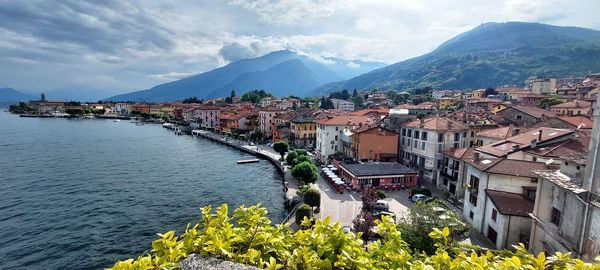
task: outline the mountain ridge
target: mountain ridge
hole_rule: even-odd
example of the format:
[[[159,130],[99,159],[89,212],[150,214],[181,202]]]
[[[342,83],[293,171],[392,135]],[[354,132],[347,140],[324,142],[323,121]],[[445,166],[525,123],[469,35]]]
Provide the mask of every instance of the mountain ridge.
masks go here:
[[[355,75],[347,76],[354,69],[347,67],[345,71],[343,65],[334,66],[339,72],[334,72],[327,65],[314,60],[307,56],[298,54],[288,50],[277,51],[255,58],[240,60],[204,73],[197,74],[183,79],[161,84],[149,89],[113,96],[105,99],[112,101],[170,101],[179,100],[193,96],[200,98],[211,98],[228,96],[231,90],[236,90],[238,95],[255,89],[259,89],[283,95],[296,95],[303,96],[309,91],[323,84],[351,77],[359,74],[360,69],[356,69]],[[359,62],[368,65],[373,65],[373,68],[384,66],[384,64],[372,62]],[[289,72],[295,71],[302,71],[304,77],[300,78],[295,74]],[[283,88],[287,91],[281,91],[283,81],[289,83]],[[288,72],[273,70],[277,66]],[[292,64],[289,60],[298,60]],[[279,64],[289,62],[283,66]],[[346,76],[338,74],[343,72]],[[276,76],[271,78],[265,76]]]
[[[322,95],[345,89],[370,89],[377,88],[399,90],[424,87],[469,89],[511,84],[523,85],[526,79],[531,76],[563,76],[576,75],[581,76],[587,73],[600,71],[600,31],[577,27],[556,26],[540,23],[509,22],[505,23],[484,23],[443,43],[432,52],[383,67],[344,81],[330,83],[311,91],[311,95]]]

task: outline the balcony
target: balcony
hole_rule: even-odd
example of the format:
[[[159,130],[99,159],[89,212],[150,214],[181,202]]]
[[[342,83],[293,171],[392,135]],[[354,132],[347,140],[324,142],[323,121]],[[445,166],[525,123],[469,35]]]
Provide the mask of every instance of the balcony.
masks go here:
[[[449,180],[450,181],[454,181],[455,183],[458,179],[457,178],[457,176],[450,175],[445,172],[444,170],[440,170],[440,175],[445,178]]]

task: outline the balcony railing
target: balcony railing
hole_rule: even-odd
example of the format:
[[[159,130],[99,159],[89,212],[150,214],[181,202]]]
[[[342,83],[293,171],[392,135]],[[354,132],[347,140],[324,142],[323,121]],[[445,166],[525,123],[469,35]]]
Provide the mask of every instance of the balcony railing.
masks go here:
[[[451,181],[457,181],[457,177],[452,175],[447,174],[447,173],[442,170],[440,170],[440,175],[445,178]]]

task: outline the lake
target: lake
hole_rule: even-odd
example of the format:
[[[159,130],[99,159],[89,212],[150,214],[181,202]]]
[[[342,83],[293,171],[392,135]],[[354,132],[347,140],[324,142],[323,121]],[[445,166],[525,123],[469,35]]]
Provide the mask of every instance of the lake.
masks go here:
[[[117,260],[137,256],[151,249],[151,241],[157,238],[156,233],[174,229],[180,234],[187,224],[197,222],[200,216],[199,207],[209,204],[215,206],[225,203],[230,204],[230,210],[241,204],[249,205],[259,203],[266,207],[273,222],[281,222],[286,216],[282,187],[282,177],[266,159],[254,164],[236,165],[237,160],[255,158],[250,155],[208,140],[189,136],[178,136],[158,125],[137,126],[129,121],[22,118],[8,113],[3,107],[0,111],[0,229],[0,269],[96,269],[109,267]]]

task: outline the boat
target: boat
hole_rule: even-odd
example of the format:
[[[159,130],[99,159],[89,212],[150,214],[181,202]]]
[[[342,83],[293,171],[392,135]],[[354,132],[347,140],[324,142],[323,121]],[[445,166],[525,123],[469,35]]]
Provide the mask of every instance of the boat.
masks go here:
[[[248,160],[241,160],[237,161],[237,164],[244,164],[251,163],[255,163],[259,162],[259,159],[250,159]]]
[[[113,122],[120,122],[120,120],[118,119],[114,119]]]

